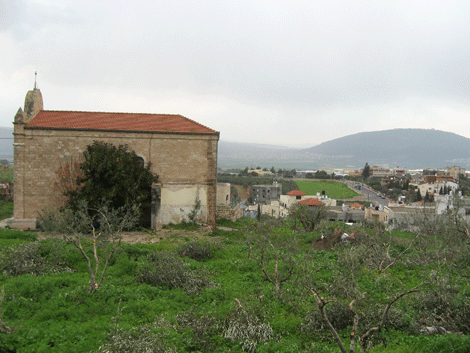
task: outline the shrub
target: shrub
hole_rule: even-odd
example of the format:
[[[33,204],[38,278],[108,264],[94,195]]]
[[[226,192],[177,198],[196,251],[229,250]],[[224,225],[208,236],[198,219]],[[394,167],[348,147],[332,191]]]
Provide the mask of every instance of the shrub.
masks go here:
[[[59,232],[61,227],[60,220],[60,211],[48,208],[43,208],[39,214],[38,223],[38,229],[48,233],[54,233]]]
[[[116,318],[112,318],[115,324],[110,334],[108,335],[107,342],[98,348],[100,353],[122,353],[126,352],[139,353],[169,353],[176,352],[175,348],[170,348],[168,343],[166,343],[164,339],[170,328],[169,324],[163,319],[157,318],[152,325],[146,325],[126,330],[119,327],[119,313]],[[155,332],[156,330],[163,328],[165,332]]]
[[[133,151],[129,150],[127,145],[115,146],[111,144],[98,141],[94,141],[83,153],[84,160],[79,164],[80,172],[73,175],[72,181],[68,181],[69,174],[65,173],[67,177],[65,181],[68,186],[63,191],[64,195],[69,197],[68,204],[74,209],[79,208],[80,203],[84,201],[92,208],[98,208],[105,200],[112,209],[126,208],[131,209],[137,206],[140,217],[139,224],[146,227],[150,225],[151,192],[152,184],[158,182],[158,176],[151,172],[151,165],[144,166],[140,157]],[[57,172],[59,178],[64,175],[60,168]]]
[[[0,199],[0,220],[6,219],[12,217],[13,215],[13,202],[8,201],[4,201]]]
[[[6,325],[6,324],[3,320],[3,316],[2,305],[4,297],[4,292],[3,287],[2,290],[0,292],[0,334],[10,334],[12,331],[12,329]]]
[[[470,300],[466,297],[461,297],[456,289],[446,283],[448,287],[446,292],[438,289],[431,291],[418,294],[413,306],[418,312],[421,318],[421,324],[427,326],[444,326],[448,331],[458,332],[462,332],[467,335],[470,331]]]
[[[73,271],[63,260],[63,256],[59,256],[61,252],[59,249],[60,243],[46,243],[35,242],[17,245],[17,247],[5,249],[0,255],[0,267],[3,274],[7,276],[18,276],[28,274],[35,276],[40,276],[46,274],[53,274],[64,273]]]
[[[302,333],[317,336],[320,340],[327,341],[331,341],[331,336],[330,331],[319,310],[315,310],[309,312],[304,319],[301,328]],[[349,308],[348,304],[339,302],[333,302],[326,307],[326,313],[331,323],[336,330],[341,330],[345,329],[352,324],[354,315]]]
[[[225,321],[224,338],[229,339],[234,342],[238,341],[243,351],[248,352],[255,352],[257,347],[258,343],[266,342],[274,338],[274,331],[269,323],[265,323],[256,316],[246,311],[239,302],[239,306]]]
[[[214,246],[207,242],[203,242],[193,241],[181,245],[177,250],[178,255],[182,257],[187,257],[193,259],[197,261],[202,261],[213,258],[214,254]]]
[[[145,283],[154,286],[168,287],[168,289],[181,288],[189,295],[195,294],[201,291],[204,287],[216,285],[204,275],[191,270],[186,262],[176,257],[173,253],[166,251],[159,252],[148,255],[146,264],[141,267],[138,272],[138,282]]]
[[[190,312],[188,312],[176,315],[177,323],[183,328],[190,328],[192,331],[192,339],[186,343],[188,350],[193,351],[211,352],[215,351],[216,345],[211,338],[215,335],[219,334],[221,330],[220,321],[211,316],[206,315],[200,316]]]

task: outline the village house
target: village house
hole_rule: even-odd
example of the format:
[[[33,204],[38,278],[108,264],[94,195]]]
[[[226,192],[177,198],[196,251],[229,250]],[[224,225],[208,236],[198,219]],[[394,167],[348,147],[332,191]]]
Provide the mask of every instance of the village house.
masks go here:
[[[374,165],[371,169],[371,176],[379,178],[381,178],[389,176],[391,173],[390,169],[389,168],[381,167]]]
[[[287,194],[280,196],[280,206],[288,210],[291,206],[300,201],[311,198],[316,199],[322,201],[324,205],[329,206],[336,206],[336,199],[331,199],[326,195],[321,195],[319,192],[315,195],[307,195],[303,192],[299,190],[294,190],[287,192]]]
[[[158,183],[152,187],[152,227],[183,221],[194,207],[197,199],[201,202],[197,221],[215,228],[217,151],[219,136],[218,132],[180,115],[88,112],[68,111],[44,111],[42,95],[37,87],[27,93],[23,110],[19,109],[14,119],[14,148],[15,168],[14,219],[9,227],[21,229],[35,229],[38,217],[45,208],[57,208],[64,204],[65,198],[54,186],[57,180],[56,171],[62,166],[73,161],[80,161],[86,148],[96,140],[117,145],[127,145],[141,157],[144,164],[151,163],[151,170],[159,176]]]
[[[251,189],[251,193],[253,196],[253,202],[257,204],[268,204],[272,201],[278,200],[282,193],[282,185],[275,182],[271,185],[252,185]]]
[[[459,184],[455,182],[452,178],[449,177],[445,178],[434,178],[432,182],[422,183],[417,186],[422,197],[427,193],[430,195],[435,195],[440,194],[440,192],[445,190],[449,191],[450,190],[454,192],[459,189]]]
[[[285,217],[289,216],[289,211],[292,206],[297,203],[302,204],[309,206],[323,205],[324,206],[332,207],[336,206],[336,200],[328,198],[327,196],[318,194],[316,195],[307,195],[299,190],[293,190],[288,192],[284,195],[280,195],[278,200],[273,200],[267,204],[261,205],[261,210],[262,214],[268,215],[275,218],[281,217]]]
[[[465,169],[458,166],[451,166],[453,167],[448,167],[444,168],[444,173],[449,176],[453,178],[455,180],[459,180],[459,175],[464,175],[466,174],[466,170]]]

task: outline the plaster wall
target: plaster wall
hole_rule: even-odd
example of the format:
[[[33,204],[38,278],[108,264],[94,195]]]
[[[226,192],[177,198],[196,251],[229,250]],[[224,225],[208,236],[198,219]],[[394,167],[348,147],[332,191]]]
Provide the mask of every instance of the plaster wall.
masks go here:
[[[230,206],[231,202],[230,198],[231,194],[231,184],[229,183],[217,183],[217,206]]]

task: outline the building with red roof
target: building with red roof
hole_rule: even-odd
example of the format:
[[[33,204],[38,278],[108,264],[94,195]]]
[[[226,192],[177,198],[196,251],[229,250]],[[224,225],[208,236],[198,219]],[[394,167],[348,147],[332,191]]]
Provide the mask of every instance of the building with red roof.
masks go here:
[[[359,203],[356,202],[350,205],[350,206],[354,208],[356,208],[363,209],[364,207],[365,206]]]
[[[151,163],[151,171],[159,175],[158,184],[154,185],[155,198],[151,217],[154,228],[164,224],[180,222],[192,211],[197,197],[201,202],[201,210],[198,217],[200,222],[215,227],[217,150],[220,133],[182,115],[67,111],[44,110],[41,91],[35,87],[26,94],[24,109],[19,109],[14,119],[14,147],[15,169],[14,216],[12,228],[29,229],[35,228],[36,218],[43,208],[58,208],[64,203],[64,197],[54,187],[58,168],[74,160],[80,160],[87,146],[96,141],[102,141],[116,145],[126,144],[142,158],[145,164]]]
[[[325,203],[322,202],[317,199],[313,198],[308,198],[303,200],[298,202],[298,203],[302,205],[313,206],[325,206]]]
[[[287,195],[292,196],[303,196],[307,195],[303,192],[299,190],[294,190],[287,192]]]

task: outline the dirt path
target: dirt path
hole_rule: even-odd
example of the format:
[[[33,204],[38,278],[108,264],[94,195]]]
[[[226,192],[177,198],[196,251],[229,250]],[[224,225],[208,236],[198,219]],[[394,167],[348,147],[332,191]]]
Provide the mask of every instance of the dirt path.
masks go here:
[[[157,243],[165,239],[174,238],[176,241],[179,238],[189,238],[202,239],[208,236],[209,231],[199,230],[201,231],[193,231],[173,229],[160,229],[153,232],[126,232],[122,234],[122,241],[126,243],[133,244],[141,243],[148,244]],[[61,238],[61,234],[48,234],[41,232],[37,232],[38,239],[55,238]]]

